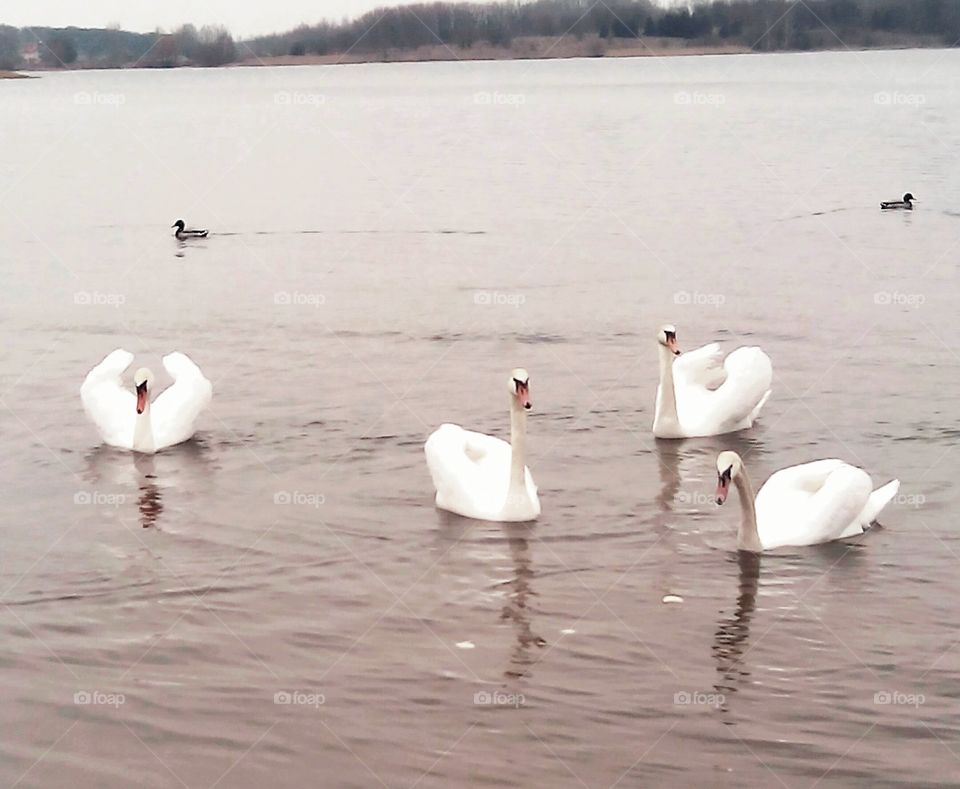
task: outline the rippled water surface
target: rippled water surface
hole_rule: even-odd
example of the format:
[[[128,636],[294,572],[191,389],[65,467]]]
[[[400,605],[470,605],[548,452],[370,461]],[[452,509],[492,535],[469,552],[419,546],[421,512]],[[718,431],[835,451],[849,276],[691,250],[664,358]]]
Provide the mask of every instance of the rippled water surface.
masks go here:
[[[504,787],[923,785],[960,780],[960,687],[957,457],[960,51],[899,52],[740,57],[74,73],[0,84],[0,327],[0,468],[4,509],[0,563],[0,780],[23,787],[177,786]],[[740,450],[757,480],[786,465],[838,455],[869,470],[877,484],[899,476],[902,493],[873,532],[848,543],[741,558],[734,549],[738,509],[712,504],[715,453],[724,447]],[[421,443],[444,420],[506,436],[508,371],[519,364],[531,370],[530,465],[541,491],[543,517],[531,526],[470,522],[435,511]],[[757,428],[728,438],[656,443],[649,434],[657,373],[654,331],[673,321],[683,345],[760,343],[775,362],[774,394]],[[120,345],[161,374],[159,357],[175,348],[191,354],[215,384],[214,400],[193,442],[149,458],[101,447],[79,404],[78,388],[89,367]],[[210,239],[180,247],[167,228],[178,217],[213,230]],[[921,201],[913,214],[881,214],[876,203],[911,190]]]

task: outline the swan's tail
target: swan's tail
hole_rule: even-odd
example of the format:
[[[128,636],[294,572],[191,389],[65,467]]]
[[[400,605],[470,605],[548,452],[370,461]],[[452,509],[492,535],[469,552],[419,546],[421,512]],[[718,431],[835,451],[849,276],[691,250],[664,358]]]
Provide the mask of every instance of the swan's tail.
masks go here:
[[[870,495],[867,503],[861,513],[859,519],[861,524],[865,527],[873,523],[884,508],[898,493],[900,484],[899,480],[895,479],[874,491]]]
[[[767,390],[757,405],[750,414],[748,420],[751,426],[758,419],[762,409],[772,394],[772,390]]]

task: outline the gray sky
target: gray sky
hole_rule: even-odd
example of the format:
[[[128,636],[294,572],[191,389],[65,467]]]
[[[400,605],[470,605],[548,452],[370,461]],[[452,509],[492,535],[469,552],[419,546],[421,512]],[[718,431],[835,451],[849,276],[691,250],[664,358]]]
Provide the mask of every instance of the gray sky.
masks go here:
[[[116,24],[125,29],[137,31],[151,31],[158,27],[172,29],[188,21],[200,26],[207,24],[225,24],[235,35],[244,36],[287,30],[303,22],[311,23],[326,19],[338,20],[344,17],[355,17],[375,7],[412,3],[418,0],[273,0],[269,2],[254,0],[0,0],[0,23],[21,27],[26,25],[99,27]]]

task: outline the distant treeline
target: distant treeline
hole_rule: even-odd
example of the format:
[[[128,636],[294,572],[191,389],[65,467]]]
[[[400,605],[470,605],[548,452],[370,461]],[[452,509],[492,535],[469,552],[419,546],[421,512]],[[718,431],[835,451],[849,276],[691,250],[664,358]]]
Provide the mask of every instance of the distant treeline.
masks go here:
[[[529,2],[438,2],[378,9],[353,20],[301,26],[289,32],[255,38],[238,45],[225,28],[186,25],[174,32],[140,34],[114,29],[84,29],[16,28],[0,25],[0,69],[15,69],[37,64],[49,67],[80,65],[98,67],[171,67],[181,65],[217,66],[250,56],[324,55],[350,53],[371,55],[440,44],[465,49],[483,43],[506,48],[521,37],[593,36],[599,39],[656,37],[686,40],[707,45],[736,45],[760,51],[793,50],[922,43],[956,46],[960,40],[960,0],[759,0],[702,0],[689,8],[666,10],[647,0],[533,0]]]
[[[946,46],[956,46],[960,37],[960,0],[804,0],[719,0],[697,3],[690,9],[664,10],[645,0],[607,0],[603,4],[587,0],[536,0],[532,2],[492,4],[441,2],[374,10],[352,21],[303,26],[286,33],[258,38],[245,43],[257,56],[376,52],[439,44],[468,48],[479,41],[506,47],[516,38],[528,36],[591,35],[605,38],[667,37],[719,44],[736,44],[762,51],[801,50],[849,45],[868,46],[897,37],[932,37]]]
[[[54,68],[78,65],[105,68],[137,66],[148,67],[171,67],[183,65],[217,66],[237,60],[237,47],[230,33],[223,27],[206,27],[199,29],[186,24],[174,33],[134,33],[113,28],[103,29],[31,27],[21,29],[0,25],[0,71],[36,66]]]

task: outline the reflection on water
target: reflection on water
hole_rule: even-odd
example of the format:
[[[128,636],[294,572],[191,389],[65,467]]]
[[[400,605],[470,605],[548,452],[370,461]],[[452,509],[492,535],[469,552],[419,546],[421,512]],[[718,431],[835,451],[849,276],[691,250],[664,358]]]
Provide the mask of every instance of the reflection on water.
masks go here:
[[[191,440],[156,454],[137,453],[101,445],[87,453],[83,476],[84,480],[97,488],[99,493],[110,492],[136,501],[141,528],[156,527],[164,511],[164,489],[182,490],[195,495],[204,490],[215,467],[210,449],[202,437],[196,436]]]
[[[520,678],[526,675],[530,667],[537,662],[531,654],[531,646],[544,647],[548,641],[533,633],[531,612],[527,597],[537,594],[531,590],[531,582],[534,576],[528,535],[535,526],[528,524],[502,524],[513,564],[513,578],[505,583],[507,596],[501,612],[501,619],[512,623],[516,632],[516,644],[511,652],[509,668],[505,670],[504,675],[510,678]]]
[[[149,528],[155,526],[158,518],[163,510],[160,488],[156,483],[155,464],[154,456],[134,453],[134,464],[141,478],[139,486],[140,494],[138,500],[138,509],[140,513],[142,528]]]
[[[712,651],[719,676],[714,686],[717,692],[725,697],[721,709],[725,712],[729,711],[732,696],[751,674],[743,662],[743,656],[749,648],[750,623],[755,609],[762,555],[744,551],[737,551],[737,560],[739,568],[739,581],[735,608],[732,613],[722,616],[715,631]]]
[[[660,478],[660,488],[656,497],[657,505],[662,513],[672,512],[677,494],[680,490],[682,478],[680,472],[681,454],[684,442],[678,441],[669,441],[661,439],[655,439],[655,446],[658,462],[658,467]]]

